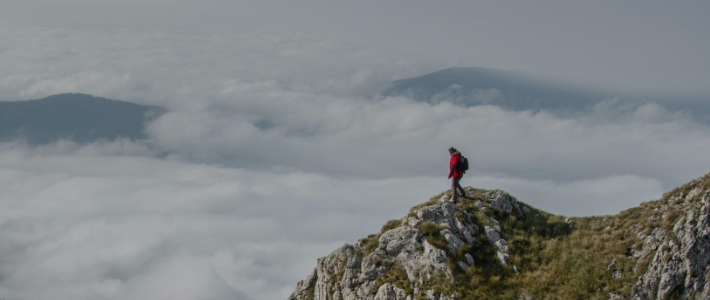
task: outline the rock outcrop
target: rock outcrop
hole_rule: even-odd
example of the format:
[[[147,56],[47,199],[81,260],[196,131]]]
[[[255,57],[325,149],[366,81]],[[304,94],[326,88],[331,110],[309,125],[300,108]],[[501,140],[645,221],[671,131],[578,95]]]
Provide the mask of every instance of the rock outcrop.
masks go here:
[[[679,194],[670,198],[666,207],[662,207],[660,211],[665,214],[670,214],[673,207],[685,213],[673,226],[672,231],[668,232],[662,228],[656,228],[650,235],[646,236],[641,232],[637,234],[644,239],[643,249],[634,255],[638,258],[638,263],[643,263],[644,259],[651,258],[646,272],[639,276],[635,292],[631,295],[631,299],[669,299],[673,295],[680,298],[701,299],[710,299],[710,281],[708,281],[710,253],[710,190],[704,190],[700,187],[695,187],[687,195]]]
[[[357,300],[361,299],[374,300],[412,300],[418,297],[433,300],[456,300],[456,294],[447,295],[427,287],[427,282],[435,279],[454,280],[449,264],[451,262],[463,271],[475,266],[474,258],[469,252],[457,257],[457,251],[465,245],[471,246],[476,240],[475,236],[479,234],[480,227],[471,220],[478,218],[471,213],[449,202],[449,196],[443,196],[438,202],[414,210],[399,221],[399,226],[380,233],[375,248],[368,252],[368,246],[362,242],[341,247],[326,257],[318,259],[317,266],[311,275],[299,283],[289,300]],[[491,217],[484,221],[494,227],[485,226],[485,235],[488,241],[498,248],[497,257],[502,265],[507,265],[507,242],[503,238],[497,221]],[[519,204],[515,198],[503,192],[490,194],[486,204],[478,203],[483,207],[487,206],[508,213],[515,211],[522,212],[523,205]],[[388,273],[400,272],[402,281],[408,286],[398,286],[390,282],[382,282],[382,278]],[[437,239],[437,243],[431,244],[429,239]],[[472,188],[467,188],[468,192],[473,192]]]
[[[614,216],[572,218],[552,215],[530,207],[505,192],[466,188],[468,197],[454,205],[446,193],[412,209],[404,218],[388,222],[380,232],[351,245],[347,244],[317,261],[317,266],[306,279],[298,283],[289,300],[404,300],[427,299],[432,300],[477,299],[619,299],[638,300],[695,299],[710,300],[710,173],[664,195],[662,199],[645,203]]]

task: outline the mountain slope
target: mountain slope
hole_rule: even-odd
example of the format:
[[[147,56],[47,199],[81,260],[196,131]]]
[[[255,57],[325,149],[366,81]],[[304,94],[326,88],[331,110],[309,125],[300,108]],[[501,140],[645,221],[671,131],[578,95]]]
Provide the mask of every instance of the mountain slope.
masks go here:
[[[380,92],[380,96],[404,96],[414,100],[434,104],[447,102],[462,106],[493,105],[514,111],[529,110],[536,111],[543,110],[557,114],[572,114],[592,111],[596,105],[605,100],[613,99],[617,109],[624,110],[635,109],[647,103],[656,103],[669,110],[687,114],[700,123],[710,124],[710,97],[697,95],[646,95],[635,92],[622,92],[580,85],[575,85],[520,72],[474,67],[446,69],[416,77],[393,81],[390,86]]]
[[[123,101],[111,100],[84,94],[59,94],[37,100],[6,102],[0,102],[0,141],[7,141],[17,139],[23,139],[33,145],[50,143],[62,138],[69,139],[79,143],[85,143],[98,140],[113,140],[120,137],[135,139],[141,139],[146,138],[143,132],[144,123],[164,113],[165,109],[154,106],[146,106]]]
[[[538,110],[542,109],[551,110],[578,110],[587,108],[604,99],[615,96],[613,93],[575,87],[525,75],[517,72],[475,67],[467,68],[451,68],[438,71],[418,77],[394,81],[391,86],[382,92],[382,96],[406,96],[416,100],[435,104],[444,101],[466,106],[489,104],[503,107],[514,110],[523,110],[527,109]]]
[[[648,202],[613,216],[569,218],[549,214],[526,205],[504,192],[466,188],[468,197],[457,204],[448,203],[449,196],[445,193],[411,209],[404,218],[388,222],[379,233],[364,238],[352,245],[346,245],[318,261],[313,273],[299,283],[289,300],[315,299],[320,300],[341,299],[348,300],[361,299],[376,300],[435,299],[439,300],[470,299],[710,299],[709,267],[710,251],[710,173],[663,195],[660,200]]]

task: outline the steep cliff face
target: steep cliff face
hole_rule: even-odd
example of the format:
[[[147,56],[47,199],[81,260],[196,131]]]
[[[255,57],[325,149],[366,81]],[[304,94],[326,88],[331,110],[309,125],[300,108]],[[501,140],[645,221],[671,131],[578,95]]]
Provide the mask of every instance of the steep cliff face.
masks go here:
[[[644,240],[643,248],[638,252],[634,253],[634,257],[638,257],[637,261],[641,263],[650,258],[650,261],[645,273],[639,277],[635,290],[632,294],[632,299],[668,299],[672,296],[683,298],[698,299],[710,299],[710,287],[708,262],[710,258],[710,192],[707,181],[698,180],[691,183],[665,197],[659,203],[660,207],[655,208],[653,213],[646,219],[677,219],[676,223],[668,222],[666,224],[673,224],[672,228],[656,227],[648,236],[641,231],[636,232],[639,237]]]
[[[436,300],[477,299],[709,299],[710,219],[710,174],[668,193],[660,200],[647,203],[614,216],[570,218],[548,214],[530,207],[504,192],[466,188],[468,197],[457,204],[450,203],[448,194],[444,193],[413,209],[401,219],[388,222],[379,233],[368,236],[351,245],[347,244],[325,257],[318,259],[316,268],[306,279],[300,282],[289,300],[403,300],[426,299]]]

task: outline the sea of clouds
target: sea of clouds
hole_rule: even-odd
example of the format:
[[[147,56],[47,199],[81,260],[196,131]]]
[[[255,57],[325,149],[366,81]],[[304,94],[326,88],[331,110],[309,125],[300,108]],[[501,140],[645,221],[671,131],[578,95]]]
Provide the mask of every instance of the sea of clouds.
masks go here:
[[[67,141],[32,148],[17,140],[0,145],[0,299],[285,299],[315,266],[316,258],[378,230],[387,220],[401,218],[412,207],[447,189],[448,146],[456,146],[471,160],[472,168],[461,184],[488,189],[499,188],[540,209],[566,215],[612,214],[660,197],[663,192],[710,171],[710,128],[684,112],[670,111],[656,103],[628,106],[620,99],[605,99],[593,111],[570,118],[542,111],[508,111],[495,106],[463,107],[444,102],[433,105],[401,97],[379,98],[375,92],[392,80],[424,74],[448,66],[409,55],[364,48],[334,39],[297,32],[261,31],[188,32],[158,30],[73,28],[57,26],[29,26],[4,20],[0,29],[0,100],[32,100],[59,93],[74,92],[165,107],[170,111],[147,127],[148,141],[117,140],[80,145]]]

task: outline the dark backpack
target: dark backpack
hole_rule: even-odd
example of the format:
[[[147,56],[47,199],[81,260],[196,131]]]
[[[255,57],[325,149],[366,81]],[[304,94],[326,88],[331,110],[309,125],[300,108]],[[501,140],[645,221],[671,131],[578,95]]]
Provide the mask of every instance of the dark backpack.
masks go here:
[[[457,170],[463,173],[469,169],[469,164],[467,158],[463,156],[461,156],[459,163],[456,167],[457,167]]]

